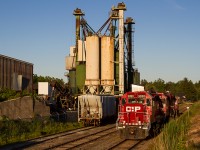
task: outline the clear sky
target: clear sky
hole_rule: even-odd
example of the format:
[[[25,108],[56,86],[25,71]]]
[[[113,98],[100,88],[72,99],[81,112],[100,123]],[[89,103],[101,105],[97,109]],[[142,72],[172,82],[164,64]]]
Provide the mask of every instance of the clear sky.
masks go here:
[[[141,79],[145,79],[148,81],[153,81],[160,78],[167,82],[169,81],[176,82],[186,77],[194,82],[200,81],[200,69],[199,69],[200,61],[200,0],[126,0],[122,1],[114,0],[0,0],[0,54],[26,61],[34,64],[34,74],[59,78],[66,80],[64,76],[65,68],[65,58],[69,53],[69,47],[75,44],[75,18],[72,11],[79,7],[85,14],[85,18],[90,26],[96,31],[102,26],[107,19],[110,10],[113,5],[116,6],[120,1],[126,4],[127,10],[124,17],[132,17],[136,22],[135,27],[134,44],[136,68],[141,72]]]

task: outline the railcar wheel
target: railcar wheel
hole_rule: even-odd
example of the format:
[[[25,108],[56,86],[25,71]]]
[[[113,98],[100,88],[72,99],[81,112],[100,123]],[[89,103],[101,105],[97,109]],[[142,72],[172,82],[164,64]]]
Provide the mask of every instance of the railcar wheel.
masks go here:
[[[96,127],[100,126],[100,121],[98,120],[95,121],[95,126],[98,126]]]
[[[85,127],[89,126],[89,120],[84,120],[84,125]]]
[[[86,127],[87,126],[86,121],[83,121],[83,125]]]

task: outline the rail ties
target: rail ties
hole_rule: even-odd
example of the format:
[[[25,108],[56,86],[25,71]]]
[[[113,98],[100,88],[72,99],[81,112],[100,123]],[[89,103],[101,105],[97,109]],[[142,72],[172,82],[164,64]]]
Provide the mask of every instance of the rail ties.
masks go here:
[[[116,148],[116,150],[120,149],[124,149],[129,150],[136,148],[139,144],[141,144],[142,141],[145,141],[143,140],[133,140],[125,139],[120,141],[118,141],[120,142],[115,145],[109,148],[108,150],[115,150]]]
[[[7,150],[5,149],[22,149],[30,147],[36,145],[47,142],[48,141],[49,141],[60,138],[66,136],[71,135],[82,131],[86,131],[94,128],[96,127],[91,126],[93,127],[86,127],[73,130],[59,133],[54,134],[41,137],[32,139],[31,140],[27,140],[27,141],[14,144],[7,145],[0,148]]]
[[[106,136],[108,136],[108,135],[116,132],[115,126],[113,125],[109,126],[104,126],[106,127],[99,129],[101,130],[87,131],[91,133],[89,133],[85,135],[77,137],[73,139],[68,140],[68,141],[60,143],[59,145],[59,143],[47,148],[47,149],[44,150],[50,149],[48,148],[53,149],[57,149],[55,148],[64,149],[72,149],[80,147],[84,145],[86,145],[91,142],[94,141],[95,141]]]

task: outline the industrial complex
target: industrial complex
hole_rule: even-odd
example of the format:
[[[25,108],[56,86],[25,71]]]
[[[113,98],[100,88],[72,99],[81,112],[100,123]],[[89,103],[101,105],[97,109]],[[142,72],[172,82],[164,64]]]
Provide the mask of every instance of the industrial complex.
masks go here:
[[[70,52],[69,56],[66,56],[66,68],[69,72],[68,76],[69,78],[69,84],[72,90],[72,94],[104,94],[117,95],[122,94],[131,89],[131,84],[140,84],[140,74],[136,68],[133,67],[135,66],[134,59],[134,25],[135,23],[133,18],[129,17],[125,19],[124,17],[124,13],[126,10],[126,6],[124,3],[120,3],[116,6],[111,9],[109,17],[98,31],[94,31],[84,17],[85,15],[80,8],[75,9],[73,14],[76,19],[76,32],[75,30],[76,38],[75,45],[70,47]]]

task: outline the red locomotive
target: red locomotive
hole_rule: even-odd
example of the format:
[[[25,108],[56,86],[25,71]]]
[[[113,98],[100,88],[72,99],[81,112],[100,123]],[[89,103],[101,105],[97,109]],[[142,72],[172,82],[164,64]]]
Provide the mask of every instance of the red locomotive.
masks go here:
[[[147,92],[145,91],[137,91],[135,92],[128,92],[121,96],[119,100],[119,106],[118,117],[117,121],[116,126],[119,131],[121,137],[127,139],[143,139],[151,135],[155,134],[155,130],[160,130],[162,125],[163,125],[165,117],[165,114],[163,110],[163,104],[161,100],[158,95],[153,96]]]

